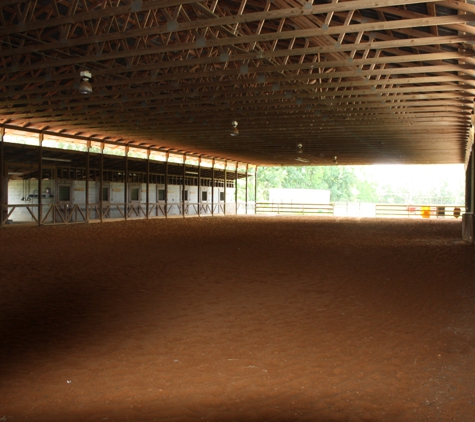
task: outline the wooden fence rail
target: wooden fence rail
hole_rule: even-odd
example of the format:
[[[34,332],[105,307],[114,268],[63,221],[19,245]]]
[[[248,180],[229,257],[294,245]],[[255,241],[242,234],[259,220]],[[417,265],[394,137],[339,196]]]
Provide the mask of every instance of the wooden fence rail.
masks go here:
[[[261,202],[256,202],[256,213],[288,214],[309,214],[330,215],[334,214],[334,204],[316,204],[294,203],[283,203]]]
[[[318,215],[352,216],[400,218],[459,218],[465,211],[465,206],[457,205],[396,204],[344,203],[345,202],[323,204],[287,203],[267,202],[256,202],[256,214],[285,214]]]

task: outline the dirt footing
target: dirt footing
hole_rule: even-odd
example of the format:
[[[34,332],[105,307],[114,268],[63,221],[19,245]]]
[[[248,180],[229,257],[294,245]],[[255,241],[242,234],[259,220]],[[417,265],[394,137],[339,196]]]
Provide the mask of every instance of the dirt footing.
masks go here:
[[[76,422],[221,421],[337,422],[446,421],[472,422],[475,418],[475,248],[461,241],[461,223],[457,220],[392,220],[274,217],[241,217],[177,219],[50,227],[5,228],[0,234],[0,421]]]

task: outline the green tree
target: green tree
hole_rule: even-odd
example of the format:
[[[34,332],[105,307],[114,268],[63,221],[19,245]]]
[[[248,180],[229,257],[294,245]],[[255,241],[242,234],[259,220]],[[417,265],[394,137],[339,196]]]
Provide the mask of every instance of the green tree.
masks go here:
[[[332,201],[353,201],[357,200],[366,201],[373,201],[376,197],[376,188],[374,182],[370,181],[363,173],[352,167],[337,166],[313,167],[302,167],[260,167],[258,173],[258,200],[268,200],[268,196],[269,188],[317,189],[330,190]]]
[[[283,183],[287,176],[287,172],[285,167],[259,167],[257,175],[257,200],[269,200],[269,188],[280,188],[284,187]]]

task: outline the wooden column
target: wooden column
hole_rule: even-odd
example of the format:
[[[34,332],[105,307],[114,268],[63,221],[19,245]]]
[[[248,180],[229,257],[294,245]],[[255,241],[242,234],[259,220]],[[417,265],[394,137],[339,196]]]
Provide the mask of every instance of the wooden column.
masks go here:
[[[150,179],[150,157],[151,151],[149,147],[147,150],[147,158],[146,179],[146,219],[149,219],[150,195],[149,196]]]
[[[44,138],[44,134],[39,132],[39,141],[38,164],[38,187],[37,191],[38,197],[38,225],[42,224],[43,217],[42,202],[42,176],[43,168],[42,164],[43,154],[43,146],[42,146]]]
[[[465,198],[466,212],[462,216],[462,239],[473,244],[475,240],[475,212],[474,208],[475,194],[475,155],[472,147],[466,169],[465,194]]]
[[[254,196],[255,205],[254,210],[255,208],[255,213],[256,215],[257,203],[257,182],[258,170],[258,166],[256,166],[255,169],[254,177],[255,179]]]
[[[169,154],[167,151],[166,155],[165,174],[165,216],[167,219],[168,215],[168,188],[169,168]]]
[[[470,191],[469,200],[470,213],[474,214],[475,212],[475,152],[473,146],[469,163],[469,168],[468,170],[470,182],[469,187]]]
[[[90,167],[90,154],[91,142],[89,139],[87,142],[86,163],[86,167],[85,194],[86,210],[85,214],[86,218],[86,222],[89,222],[89,195]]]
[[[212,200],[212,216],[214,216],[214,210],[215,186],[215,160],[213,157],[212,168],[212,183],[211,181],[212,187],[212,196],[211,194]]]
[[[101,145],[100,164],[99,190],[99,206],[100,218],[101,224],[103,221],[103,213],[104,215],[103,208],[103,188],[104,166],[104,144],[102,141]]]
[[[245,200],[245,213],[248,214],[248,174],[249,166],[250,165],[246,164],[246,175]]]
[[[228,163],[226,159],[225,161],[224,178],[224,215],[226,215],[226,211],[227,193],[227,167]]]
[[[129,175],[128,166],[128,155],[129,147],[125,145],[125,159],[124,190],[124,204],[125,202],[124,209],[124,216],[126,222],[128,219],[128,179]]]
[[[185,183],[186,173],[186,154],[184,154],[183,157],[183,171],[182,190],[182,213],[183,218],[185,218],[186,209],[185,202],[185,193],[186,187]]]
[[[5,201],[6,192],[5,191],[5,173],[4,152],[4,143],[5,127],[2,126],[0,129],[0,229],[4,226],[6,216],[8,212],[8,207],[5,207],[5,203],[9,201]]]
[[[472,194],[472,165],[473,157],[471,153],[465,172],[465,204],[466,212],[471,212],[471,208],[472,200],[471,198]]]
[[[201,161],[202,157],[200,156],[199,155],[198,168],[198,177],[197,181],[198,185],[197,192],[198,214],[198,216],[201,216],[201,205],[202,201],[201,194]]]
[[[235,192],[235,215],[239,214],[238,213],[238,174],[238,162],[236,162],[235,175],[235,180],[234,184]]]

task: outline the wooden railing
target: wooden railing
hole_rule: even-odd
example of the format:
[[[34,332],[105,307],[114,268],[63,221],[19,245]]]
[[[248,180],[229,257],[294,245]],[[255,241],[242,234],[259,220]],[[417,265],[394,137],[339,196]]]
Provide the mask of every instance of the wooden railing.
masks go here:
[[[436,217],[441,218],[446,217],[459,218],[465,211],[465,206],[457,205],[422,205],[418,204],[414,205],[400,204],[376,204],[376,217],[395,217],[418,218],[432,218]]]
[[[86,204],[52,204],[42,205],[40,218],[38,204],[30,204],[4,205],[0,217],[3,226],[12,223],[35,224],[54,224],[85,223],[90,221],[136,219],[155,218],[170,216],[183,216],[183,208],[186,216],[224,215],[225,207],[224,202],[214,203],[167,203],[150,203],[147,215],[147,205],[142,203],[133,204],[119,203],[95,204],[89,204],[86,213]],[[465,206],[451,205],[368,204],[346,203],[312,204],[296,203],[249,202],[251,203],[230,203],[226,204],[226,215],[245,214],[296,215],[337,216],[391,218],[459,218],[465,211]]]
[[[465,211],[465,206],[457,205],[419,205],[395,204],[343,203],[315,204],[293,203],[263,202],[258,202],[256,205],[256,214],[325,215],[363,217],[369,217],[410,218],[459,218]]]
[[[294,203],[266,202],[256,202],[256,213],[287,214],[307,214],[330,215],[334,215],[334,205],[330,203],[331,204],[316,204]]]
[[[254,203],[241,203],[207,202],[197,203],[191,202],[149,203],[147,212],[147,203],[105,203],[101,204],[97,203],[89,204],[82,203],[74,204],[42,204],[40,217],[39,204],[5,204],[0,211],[0,221],[2,226],[13,224],[38,224],[42,225],[51,224],[84,223],[94,221],[136,219],[155,218],[186,216],[224,215],[225,211],[227,215],[234,215],[238,212],[241,214],[254,213]]]

